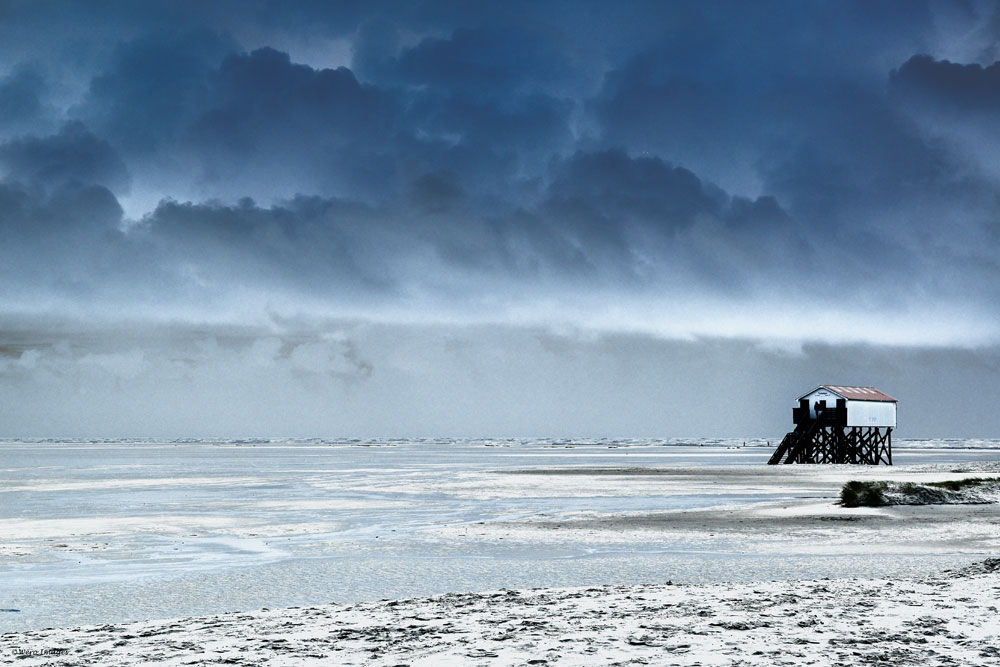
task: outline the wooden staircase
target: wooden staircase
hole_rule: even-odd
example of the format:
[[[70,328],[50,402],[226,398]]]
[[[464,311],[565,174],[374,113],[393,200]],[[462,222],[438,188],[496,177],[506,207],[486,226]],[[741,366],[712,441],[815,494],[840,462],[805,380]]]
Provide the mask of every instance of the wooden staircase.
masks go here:
[[[816,431],[821,428],[822,421],[818,419],[804,424],[799,424],[793,432],[787,433],[768,461],[769,465],[794,463],[799,457],[803,450],[809,446]]]
[[[797,440],[795,432],[788,432],[785,436],[768,461],[768,465],[773,465],[782,463],[782,459]]]

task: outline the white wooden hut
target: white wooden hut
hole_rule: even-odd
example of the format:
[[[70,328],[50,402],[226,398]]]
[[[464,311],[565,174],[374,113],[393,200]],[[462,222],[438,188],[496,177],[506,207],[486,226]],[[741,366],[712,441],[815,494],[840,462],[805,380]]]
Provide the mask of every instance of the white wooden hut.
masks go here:
[[[871,427],[896,427],[897,400],[874,387],[860,386],[823,385],[799,397],[798,404],[803,400],[808,400],[811,419],[817,419],[816,407],[822,405],[831,408],[836,407],[838,398],[845,400],[847,409],[846,426]]]

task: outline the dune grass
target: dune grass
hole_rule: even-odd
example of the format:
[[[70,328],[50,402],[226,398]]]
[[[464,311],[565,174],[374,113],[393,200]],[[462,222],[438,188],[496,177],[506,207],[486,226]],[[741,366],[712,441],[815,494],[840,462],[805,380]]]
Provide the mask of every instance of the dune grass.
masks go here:
[[[959,480],[936,482],[928,482],[927,486],[942,488],[952,491],[959,491],[966,488],[987,484],[1000,483],[1000,477],[976,477]]]
[[[888,487],[888,483],[883,481],[849,481],[842,487],[840,495],[841,505],[845,507],[857,507],[861,506],[878,507],[886,504],[883,493]]]
[[[886,492],[891,492],[896,495],[913,496],[927,495],[928,491],[939,489],[951,492],[958,492],[987,484],[1000,484],[1000,477],[975,477],[958,480],[952,480],[919,484],[911,482],[904,482],[898,483],[883,481],[848,481],[842,488],[840,494],[840,504],[845,507],[879,507],[891,504],[886,497]],[[931,495],[940,495],[940,491],[935,491]]]

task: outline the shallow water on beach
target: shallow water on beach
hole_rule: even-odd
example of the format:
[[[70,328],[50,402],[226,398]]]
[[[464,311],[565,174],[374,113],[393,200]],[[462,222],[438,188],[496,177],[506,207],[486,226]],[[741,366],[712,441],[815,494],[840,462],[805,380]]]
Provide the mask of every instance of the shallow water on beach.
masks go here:
[[[866,575],[929,572],[975,559],[966,554],[900,555],[887,560],[850,552],[832,556],[744,553],[738,544],[662,541],[462,539],[483,526],[526,518],[662,511],[829,497],[831,486],[818,484],[784,487],[755,482],[772,450],[762,441],[724,440],[470,440],[132,441],[4,441],[0,448],[0,608],[19,610],[0,612],[0,631],[214,613],[230,610],[404,597],[465,590],[677,581],[701,582],[852,575],[863,558]],[[896,465],[1000,461],[1000,443],[993,441],[921,441],[898,443],[893,449]],[[729,482],[722,476],[659,476],[657,470],[748,470],[752,476]],[[592,474],[538,475],[517,472],[558,469]],[[629,479],[598,473],[613,468],[635,469]],[[435,529],[450,527],[447,538]]]

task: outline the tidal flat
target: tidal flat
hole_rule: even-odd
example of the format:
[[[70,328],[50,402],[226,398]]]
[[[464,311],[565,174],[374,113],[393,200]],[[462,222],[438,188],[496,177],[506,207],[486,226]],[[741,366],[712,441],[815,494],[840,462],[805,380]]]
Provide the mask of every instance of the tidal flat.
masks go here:
[[[940,481],[999,472],[1000,452],[995,441],[899,442],[893,467],[764,465],[771,450],[764,441],[720,440],[479,440],[5,441],[0,474],[0,602],[0,633],[334,603],[341,605],[489,590],[675,584],[926,577],[1000,554],[997,505],[849,508],[836,505],[840,487],[848,480]]]

